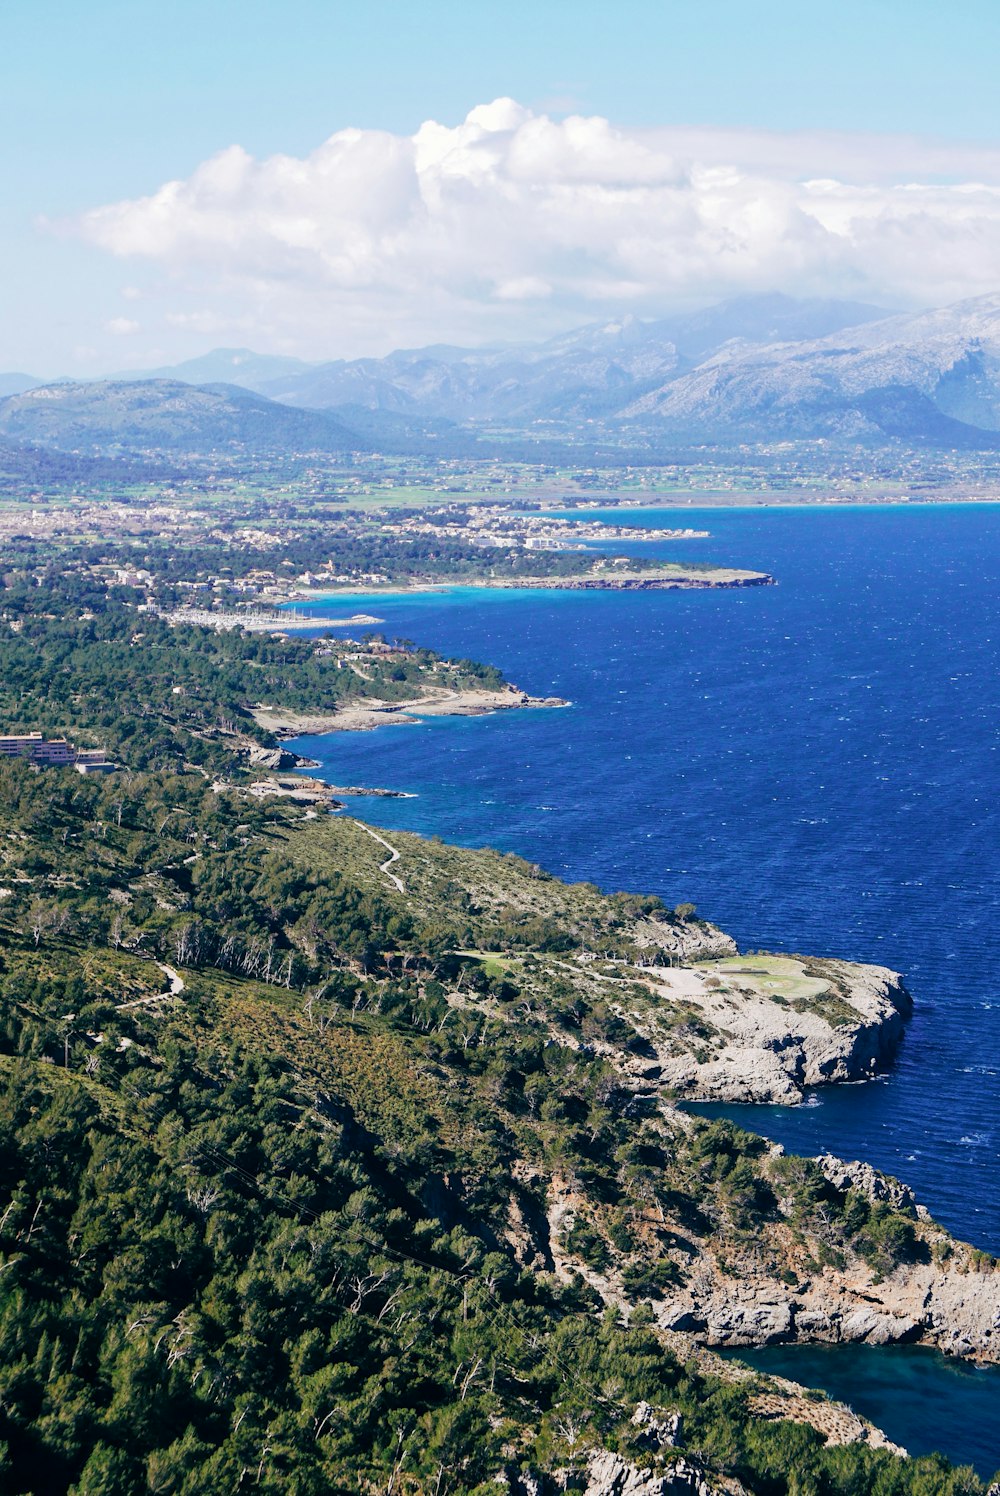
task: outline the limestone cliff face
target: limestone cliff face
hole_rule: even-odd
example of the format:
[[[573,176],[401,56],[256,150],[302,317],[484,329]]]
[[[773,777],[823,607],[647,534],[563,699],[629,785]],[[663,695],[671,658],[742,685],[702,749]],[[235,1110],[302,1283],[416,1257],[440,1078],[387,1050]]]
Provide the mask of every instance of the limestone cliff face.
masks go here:
[[[992,1258],[950,1237],[914,1200],[908,1187],[868,1166],[825,1156],[816,1162],[840,1196],[859,1195],[903,1213],[913,1225],[914,1249],[911,1258],[886,1271],[851,1253],[831,1253],[821,1266],[816,1241],[806,1243],[793,1217],[782,1205],[751,1234],[734,1234],[706,1217],[700,1230],[664,1215],[651,1234],[649,1245],[670,1271],[671,1285],[653,1298],[650,1306],[659,1327],[692,1345],[736,1347],[786,1343],[924,1343],[948,1354],[1000,1364],[1000,1267]],[[555,1175],[548,1182],[545,1249],[556,1273],[568,1281],[578,1273],[610,1304],[627,1313],[644,1294],[628,1289],[620,1258],[609,1252],[609,1263],[598,1272],[570,1248],[578,1220],[598,1221],[583,1195]],[[762,1170],[785,1159],[783,1149],[774,1144]],[[842,1203],[833,1196],[830,1208],[834,1215]]]
[[[627,1015],[655,1051],[660,1083],[682,1099],[795,1104],[810,1086],[869,1079],[890,1064],[901,1039],[912,1004],[899,976],[885,967],[761,955],[723,959],[656,973],[648,982],[655,999],[648,1009]]]
[[[689,1333],[700,1343],[730,1347],[803,1342],[886,1344],[924,1343],[948,1353],[994,1363],[1000,1362],[1000,1272],[978,1270],[969,1249],[956,1246],[951,1263],[907,1264],[879,1282],[859,1264],[841,1270],[829,1267],[791,1288],[747,1260],[744,1277],[734,1278],[706,1253],[680,1293],[656,1311],[661,1326]]]

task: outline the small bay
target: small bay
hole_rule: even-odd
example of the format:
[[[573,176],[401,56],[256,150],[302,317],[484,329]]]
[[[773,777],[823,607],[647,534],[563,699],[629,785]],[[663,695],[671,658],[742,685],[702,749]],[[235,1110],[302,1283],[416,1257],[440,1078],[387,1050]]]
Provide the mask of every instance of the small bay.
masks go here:
[[[732,1356],[769,1375],[785,1377],[809,1387],[820,1387],[880,1427],[890,1438],[915,1456],[946,1452],[954,1463],[971,1464],[986,1481],[1000,1468],[1000,1368],[972,1366],[921,1346],[819,1346],[771,1346],[733,1352]]]

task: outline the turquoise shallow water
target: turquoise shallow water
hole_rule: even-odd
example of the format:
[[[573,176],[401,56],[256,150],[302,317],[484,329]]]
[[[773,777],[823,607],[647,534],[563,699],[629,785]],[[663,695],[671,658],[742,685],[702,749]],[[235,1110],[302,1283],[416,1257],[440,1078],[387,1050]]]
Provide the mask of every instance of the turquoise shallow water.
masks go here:
[[[416,793],[416,800],[357,800],[352,812],[374,822],[517,851],[562,876],[694,902],[746,946],[836,955],[892,965],[905,973],[917,1007],[894,1073],[871,1085],[827,1089],[799,1108],[726,1108],[730,1115],[800,1152],[862,1157],[908,1180],[931,1210],[958,1234],[1000,1253],[1000,994],[997,989],[1000,842],[997,773],[1000,738],[1000,506],[961,505],[681,511],[684,522],[711,529],[710,541],[651,544],[652,554],[710,559],[772,571],[779,586],[717,593],[494,593],[465,589],[413,597],[351,599],[350,605],[386,618],[385,632],[405,634],[449,654],[489,659],[530,692],[570,697],[568,711],[513,713],[299,741],[334,782],[379,784]],[[631,520],[654,529],[677,525],[677,510],[636,513]],[[330,600],[330,616],[344,616],[344,600]]]

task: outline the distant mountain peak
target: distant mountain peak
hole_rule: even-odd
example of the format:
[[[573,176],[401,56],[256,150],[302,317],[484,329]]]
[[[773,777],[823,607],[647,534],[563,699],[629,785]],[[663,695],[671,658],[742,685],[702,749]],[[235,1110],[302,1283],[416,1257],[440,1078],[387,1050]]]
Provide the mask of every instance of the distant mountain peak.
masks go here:
[[[627,312],[530,344],[464,348],[448,344],[398,350],[384,357],[312,363],[244,348],[220,348],[171,368],[115,376],[111,380],[34,388],[27,376],[16,376],[0,409],[0,436],[96,451],[102,442],[141,449],[184,440],[271,444],[298,451],[338,442],[371,445],[421,439],[434,427],[467,444],[493,422],[529,433],[537,422],[567,429],[656,429],[659,440],[728,441],[823,437],[993,447],[1000,436],[1000,291],[943,307],[900,313],[837,298],[798,298],[776,291],[739,297],[671,317],[647,320]],[[127,390],[145,387],[144,403],[130,404]]]

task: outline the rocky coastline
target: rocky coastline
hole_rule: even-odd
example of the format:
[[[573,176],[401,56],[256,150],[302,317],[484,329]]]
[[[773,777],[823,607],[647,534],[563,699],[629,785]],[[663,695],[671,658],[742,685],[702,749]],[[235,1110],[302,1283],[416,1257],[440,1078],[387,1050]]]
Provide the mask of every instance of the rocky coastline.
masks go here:
[[[1000,1364],[1000,1275],[993,1260],[949,1236],[922,1207],[914,1204],[905,1211],[913,1215],[918,1241],[918,1257],[883,1276],[855,1262],[848,1268],[831,1263],[800,1274],[787,1270],[791,1283],[765,1269],[759,1254],[750,1250],[719,1256],[707,1251],[691,1270],[682,1290],[655,1310],[657,1322],[664,1330],[683,1332],[700,1345],[735,1348],[780,1344],[925,1344],[946,1354],[985,1364]],[[832,1173],[861,1194],[870,1178],[885,1179],[867,1166],[825,1157],[818,1161],[829,1179]]]
[[[748,957],[732,955],[651,974],[646,978],[653,1000],[649,1007],[628,1015],[655,1054],[659,1083],[685,1101],[799,1104],[810,1087],[870,1080],[891,1065],[903,1037],[913,1003],[900,975],[884,967],[787,956],[759,955]]]
[[[577,575],[534,575],[457,577],[453,580],[415,577],[398,582],[367,584],[338,584],[326,589],[296,587],[271,600],[278,607],[337,598],[391,596],[404,595],[411,592],[440,592],[452,589],[556,590],[603,590],[607,591],[720,589],[776,585],[776,578],[771,574],[743,569],[716,567],[704,570],[687,569],[679,565],[674,569],[608,567]],[[328,620],[314,617],[308,625],[315,628],[324,626]]]
[[[480,716],[499,711],[518,709],[561,708],[571,705],[567,700],[555,697],[532,697],[515,686],[507,686],[497,690],[478,689],[459,691],[431,688],[410,699],[393,703],[367,697],[362,703],[342,705],[331,711],[314,713],[262,708],[254,709],[253,716],[258,724],[280,740],[340,731],[367,731],[386,726],[411,724],[426,716]]]
[[[777,581],[772,575],[754,572],[720,572],[673,574],[603,574],[598,576],[562,577],[528,577],[485,579],[468,585],[487,588],[512,590],[523,589],[567,590],[577,591],[596,590],[631,591],[665,590],[726,589],[775,585]]]
[[[773,1217],[756,1239],[668,1218],[658,1224],[675,1283],[649,1301],[629,1287],[615,1258],[599,1272],[572,1248],[574,1221],[593,1217],[593,1205],[557,1174],[531,1183],[545,1192],[544,1215],[514,1220],[514,1235],[524,1265],[546,1266],[568,1281],[581,1276],[607,1303],[626,1315],[646,1301],[665,1340],[699,1357],[713,1350],[781,1344],[923,1344],[981,1364],[1000,1364],[1000,1274],[991,1258],[952,1238],[914,1198],[907,1186],[866,1165],[826,1155],[815,1161],[830,1186],[837,1212],[862,1197],[911,1223],[915,1241],[911,1257],[884,1268],[854,1256],[818,1261],[794,1225],[794,1206],[780,1194],[782,1147],[768,1143],[763,1167],[779,1198]],[[668,1132],[683,1134],[699,1124],[682,1110],[686,1102],[715,1101],[798,1104],[813,1086],[869,1081],[893,1063],[913,1006],[901,975],[885,967],[802,956],[740,951],[726,933],[700,920],[645,917],[632,930],[638,955],[627,967],[632,994],[615,1005],[638,1040],[608,1048],[608,1055],[639,1103],[656,1111]],[[554,704],[511,690],[470,701],[467,693],[365,707],[371,726],[414,718],[425,711],[466,712]],[[812,1405],[794,1384],[777,1381],[764,1396],[778,1398],[772,1416],[812,1418]],[[358,725],[352,713],[263,724],[283,736]],[[884,1436],[846,1409],[823,1405],[823,1418],[843,1421],[842,1437],[879,1442]],[[617,981],[595,952],[579,955],[580,980]]]
[[[817,1260],[797,1229],[790,1200],[781,1196],[783,1148],[773,1143],[763,1163],[764,1175],[776,1182],[777,1206],[770,1220],[750,1237],[664,1219],[660,1224],[662,1262],[675,1282],[648,1302],[658,1328],[685,1349],[739,1349],[781,1344],[920,1344],[983,1365],[1000,1365],[1000,1268],[992,1257],[956,1240],[917,1203],[906,1186],[864,1164],[825,1156],[815,1161],[830,1186],[830,1210],[835,1211],[859,1197],[890,1208],[912,1225],[913,1245],[908,1259],[887,1268],[857,1258]],[[571,1181],[554,1176],[549,1179],[543,1234],[535,1234],[530,1249],[545,1254],[560,1278],[583,1277],[608,1305],[627,1315],[635,1310],[637,1299],[615,1257],[598,1272],[573,1250],[574,1228],[582,1216],[585,1202]],[[668,1107],[663,1112],[665,1121],[681,1134],[691,1121]]]

